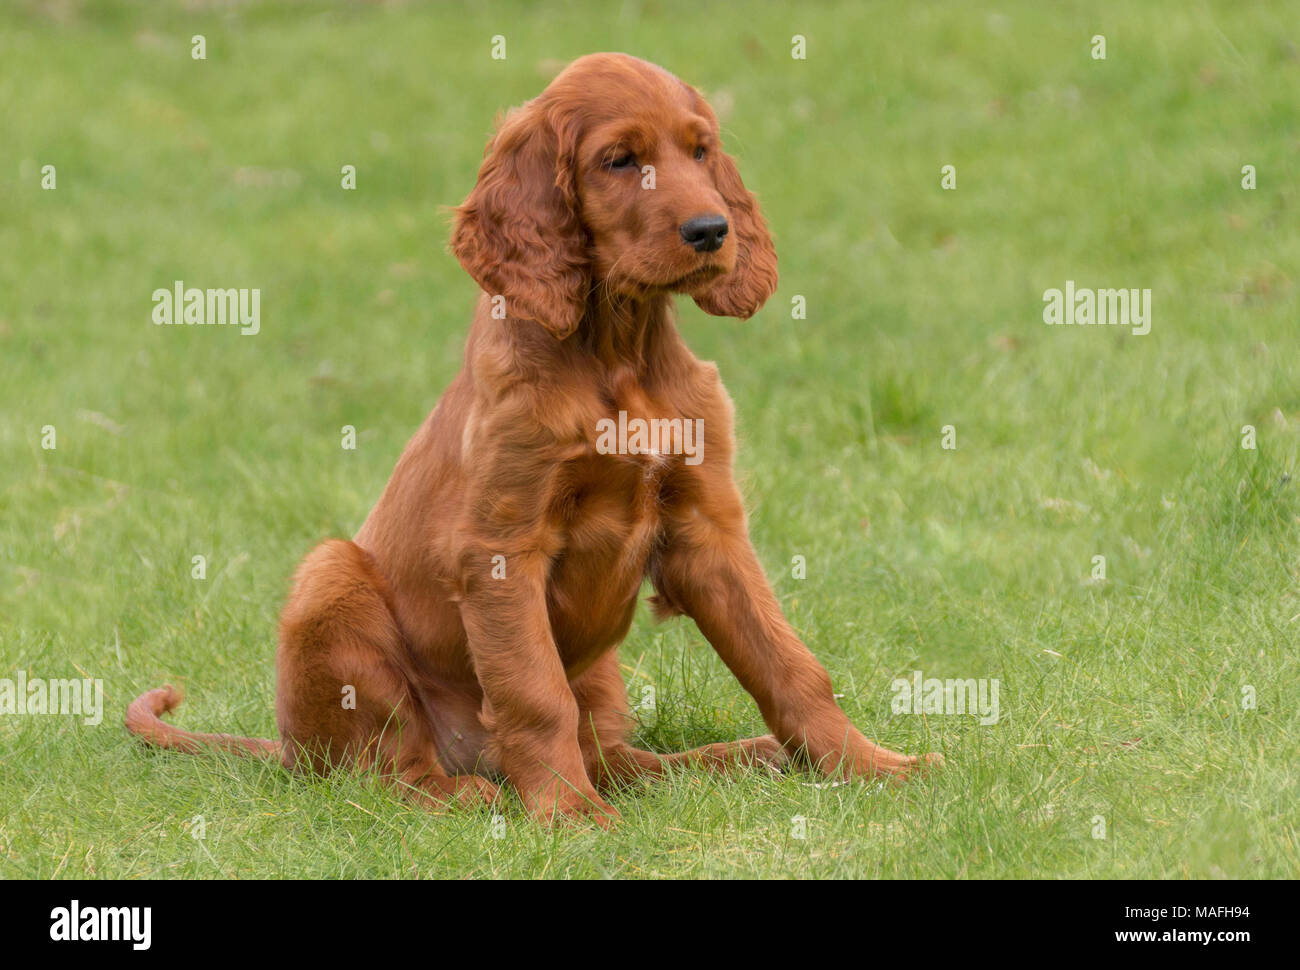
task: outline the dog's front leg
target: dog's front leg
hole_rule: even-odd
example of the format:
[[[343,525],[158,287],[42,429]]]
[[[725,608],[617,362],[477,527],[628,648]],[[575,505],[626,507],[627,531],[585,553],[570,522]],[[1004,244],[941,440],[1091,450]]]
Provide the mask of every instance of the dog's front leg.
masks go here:
[[[805,759],[822,772],[847,777],[903,776],[928,763],[941,760],[937,754],[920,758],[903,755],[876,745],[854,727],[835,701],[829,676],[787,622],[748,539],[740,497],[732,485],[722,495],[680,511],[671,524],[666,545],[654,563],[653,578],[663,605],[690,616],[757,704],[768,727],[793,758]]]
[[[483,720],[490,733],[491,752],[534,816],[550,823],[561,817],[588,817],[605,827],[619,814],[599,797],[585,769],[578,737],[578,708],[552,635],[545,598],[546,560],[540,552],[508,556],[505,570],[494,573],[491,550],[470,554],[460,609],[475,670],[484,694]]]

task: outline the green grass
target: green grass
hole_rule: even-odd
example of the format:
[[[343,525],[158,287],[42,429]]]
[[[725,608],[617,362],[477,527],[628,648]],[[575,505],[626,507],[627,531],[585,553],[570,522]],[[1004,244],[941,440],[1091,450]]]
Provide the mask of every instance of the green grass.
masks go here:
[[[0,717],[0,876],[645,877],[1293,877],[1300,873],[1297,814],[1300,791],[1300,315],[1295,284],[1300,270],[1300,13],[1295,3],[1003,4],[816,5],[624,3],[597,15],[577,4],[383,5],[23,2],[0,13],[0,677],[102,677],[107,711],[99,728],[69,717]],[[170,680],[189,689],[176,721],[190,728],[273,735],[275,621],[294,565],[319,538],[353,534],[382,488],[402,447],[458,368],[475,287],[446,252],[447,207],[467,195],[496,111],[535,95],[561,62],[600,49],[624,49],[660,63],[706,90],[777,238],[782,287],[754,320],[711,319],[683,300],[680,327],[699,356],[717,361],[735,402],[752,536],[791,620],[831,671],[845,708],[866,733],[897,749],[943,751],[948,768],[904,788],[813,787],[813,777],[687,773],[614,799],[624,821],[612,832],[539,830],[508,799],[505,838],[493,839],[487,812],[414,810],[368,777],[292,778],[271,764],[147,752],[119,724],[135,693]],[[654,624],[643,609],[621,651],[631,693],[654,684],[659,706],[637,737],[657,750],[762,732],[756,708],[689,623]],[[262,288],[262,333],[152,326],[150,293],[172,282]],[[1153,289],[1152,333],[1044,326],[1041,292],[1065,283]],[[929,677],[998,678],[1002,719],[892,714],[890,681],[918,668]],[[358,190],[340,190],[341,165],[358,166]],[[939,189],[943,164],[958,166],[957,191]],[[808,37],[808,60],[788,56],[794,33]],[[487,56],[495,33],[507,35],[507,60]],[[1107,35],[1107,60],[1088,56],[1094,33]],[[1258,450],[1240,448],[1242,425],[1258,427]],[[57,190],[40,190],[42,165],[57,166]],[[207,36],[207,61],[188,56],[195,33]],[[340,449],[342,425],[358,428],[357,450]],[[190,579],[191,556],[209,560],[207,580]],[[1242,165],[1257,166],[1258,189],[1241,189]],[[1090,582],[1093,556],[1106,556],[1107,580]],[[957,427],[957,450],[940,448],[942,426]],[[807,297],[807,320],[791,320],[793,296]],[[42,426],[56,426],[57,450],[41,449]],[[807,839],[792,838],[792,817],[807,817]]]

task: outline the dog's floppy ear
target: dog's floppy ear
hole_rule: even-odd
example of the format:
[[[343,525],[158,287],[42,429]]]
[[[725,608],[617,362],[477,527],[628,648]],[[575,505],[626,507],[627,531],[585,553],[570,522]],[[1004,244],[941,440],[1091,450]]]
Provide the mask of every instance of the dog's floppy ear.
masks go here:
[[[755,313],[775,291],[778,281],[776,253],[756,199],[744,186],[734,160],[721,151],[717,154],[716,185],[728,208],[731,230],[736,235],[737,257],[734,270],[695,297],[696,303],[709,314],[747,319]]]
[[[451,249],[464,268],[489,296],[504,296],[506,317],[536,320],[559,339],[573,333],[581,319],[590,286],[586,238],[578,213],[574,169],[577,135],[572,123],[549,115],[545,104],[535,100],[507,115],[487,147],[475,187],[456,212]]]

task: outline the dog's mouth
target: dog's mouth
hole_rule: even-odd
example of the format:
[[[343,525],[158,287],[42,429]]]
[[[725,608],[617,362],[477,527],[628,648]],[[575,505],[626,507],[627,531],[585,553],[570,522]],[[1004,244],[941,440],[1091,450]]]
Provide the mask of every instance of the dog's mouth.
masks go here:
[[[698,288],[703,284],[711,281],[727,272],[724,268],[715,264],[708,264],[690,272],[668,283],[662,284],[664,288],[674,292],[689,292]]]
[[[708,263],[677,277],[667,280],[631,279],[626,284],[643,293],[661,292],[665,291],[678,293],[695,294],[721,276],[729,272],[728,268],[714,263]]]

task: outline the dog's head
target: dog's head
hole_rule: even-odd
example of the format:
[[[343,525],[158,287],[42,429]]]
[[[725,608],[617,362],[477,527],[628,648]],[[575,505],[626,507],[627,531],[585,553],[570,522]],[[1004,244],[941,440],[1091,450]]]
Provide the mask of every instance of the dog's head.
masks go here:
[[[466,270],[488,294],[504,296],[508,316],[534,319],[562,338],[576,330],[593,286],[615,295],[642,297],[659,292],[685,292],[710,314],[747,318],[756,312],[777,287],[776,255],[755,198],[743,185],[734,161],[721,150],[717,117],[698,92],[659,67],[625,54],[594,54],[573,62],[535,99],[508,114],[487,147],[475,188],[457,210],[451,248]]]

